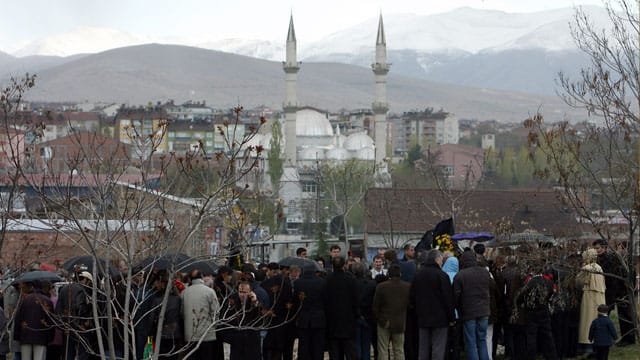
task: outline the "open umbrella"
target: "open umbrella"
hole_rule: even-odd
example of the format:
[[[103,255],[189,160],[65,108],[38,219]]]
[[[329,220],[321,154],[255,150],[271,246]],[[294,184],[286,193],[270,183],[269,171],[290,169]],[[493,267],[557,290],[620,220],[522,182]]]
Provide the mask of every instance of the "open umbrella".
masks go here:
[[[202,274],[207,275],[213,275],[217,272],[218,266],[213,260],[205,259],[199,259],[185,266],[181,271],[186,272],[190,272],[193,270],[199,270]]]
[[[495,242],[494,237],[491,233],[485,232],[471,232],[467,233],[461,233],[453,235],[451,238],[453,240],[461,247],[470,247],[474,244],[478,243],[482,243],[486,246],[494,246]]]
[[[56,273],[48,271],[42,271],[38,270],[36,271],[31,271],[23,273],[16,278],[10,285],[17,285],[21,283],[31,282],[32,283],[40,281],[60,282],[64,280]]]
[[[485,242],[494,239],[494,237],[491,233],[485,232],[471,232],[467,233],[462,233],[456,234],[451,237],[451,239],[456,241],[459,240],[472,240],[475,242]]]
[[[298,257],[286,257],[280,260],[278,264],[282,266],[288,266],[297,265],[302,269],[308,271],[310,270],[315,271],[323,271],[322,267],[317,262],[310,259]]]
[[[182,272],[186,271],[186,267],[197,262],[197,260],[187,255],[178,253],[176,254],[168,254],[151,256],[145,259],[139,264],[133,268],[134,272],[157,270],[174,270]]]
[[[68,272],[72,273],[80,271],[86,271],[93,274],[94,272],[94,267],[96,263],[96,257],[89,255],[82,255],[84,256],[79,256],[69,259],[63,263],[61,267]],[[99,269],[107,269],[109,275],[114,276],[120,273],[118,269],[110,265],[108,261],[101,258],[97,258],[98,262],[101,266],[95,269],[96,273],[100,274],[101,270]]]

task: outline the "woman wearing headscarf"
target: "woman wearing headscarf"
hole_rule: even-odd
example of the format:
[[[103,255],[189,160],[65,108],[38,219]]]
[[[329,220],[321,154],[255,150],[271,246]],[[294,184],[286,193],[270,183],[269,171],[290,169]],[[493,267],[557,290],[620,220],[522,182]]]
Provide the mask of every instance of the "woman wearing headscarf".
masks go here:
[[[598,317],[597,306],[605,303],[605,279],[601,267],[597,263],[598,254],[595,249],[591,248],[582,253],[584,264],[577,278],[582,286],[583,292],[580,309],[580,317],[578,342],[583,351],[587,352],[591,352],[591,342],[588,335],[591,322]]]
[[[460,359],[460,344],[462,337],[462,326],[460,321],[458,321],[458,313],[456,309],[455,314],[456,321],[455,325],[449,328],[449,333],[447,339],[447,348],[446,359]],[[459,270],[459,259],[452,255],[447,257],[447,258],[443,265],[442,269],[448,276],[452,285],[455,277]]]

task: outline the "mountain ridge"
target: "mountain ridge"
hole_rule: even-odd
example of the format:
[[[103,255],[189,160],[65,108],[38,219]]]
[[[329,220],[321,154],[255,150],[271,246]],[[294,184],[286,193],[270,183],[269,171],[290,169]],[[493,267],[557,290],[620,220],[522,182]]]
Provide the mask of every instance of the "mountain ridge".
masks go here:
[[[126,47],[85,56],[45,69],[39,73],[35,88],[26,95],[28,100],[57,101],[105,101],[117,103],[143,104],[159,101],[205,100],[214,107],[227,108],[240,104],[246,107],[265,105],[280,110],[284,97],[284,76],[281,63],[216,51],[178,45],[151,44]],[[494,119],[501,121],[522,121],[543,104],[552,114],[562,116],[573,111],[563,105],[558,98],[456,86],[400,76],[392,71],[389,75],[387,92],[391,111],[396,112],[428,108],[443,108],[461,118]],[[374,96],[374,77],[371,70],[352,65],[321,62],[302,63],[298,79],[298,97],[300,106],[307,105],[332,111],[370,107]]]

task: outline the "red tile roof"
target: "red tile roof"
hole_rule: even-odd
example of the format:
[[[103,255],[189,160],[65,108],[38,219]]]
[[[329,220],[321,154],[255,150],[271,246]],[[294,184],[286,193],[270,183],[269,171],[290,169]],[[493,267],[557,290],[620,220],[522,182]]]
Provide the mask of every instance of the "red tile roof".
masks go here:
[[[558,237],[581,233],[583,227],[576,222],[576,215],[562,201],[559,193],[551,190],[530,190],[496,191],[477,190],[469,193],[466,202],[462,193],[458,191],[453,191],[449,197],[442,192],[435,190],[407,189],[370,189],[365,199],[366,217],[366,232],[371,233],[395,232],[414,233],[422,233],[433,228],[439,221],[451,217],[454,213],[451,199],[456,199],[455,231],[462,232],[485,231],[499,233],[498,228],[506,226],[511,229],[511,233],[519,233],[531,231]]]

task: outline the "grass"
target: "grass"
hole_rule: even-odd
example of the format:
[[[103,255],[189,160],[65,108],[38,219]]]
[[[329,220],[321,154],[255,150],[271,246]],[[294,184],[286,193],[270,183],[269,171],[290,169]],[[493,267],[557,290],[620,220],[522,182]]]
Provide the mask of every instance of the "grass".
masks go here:
[[[640,344],[636,342],[636,344],[623,347],[613,346],[610,349],[609,355],[609,359],[616,360],[640,360]],[[611,318],[614,323],[619,335],[620,331],[617,315],[617,310],[613,310],[610,315]],[[587,355],[582,355],[575,358],[569,358],[572,359],[587,359]],[[502,356],[496,356],[494,360],[501,360],[505,358]],[[543,356],[538,356],[537,359],[543,359]],[[640,307],[638,310],[640,311]]]
[[[613,346],[610,349],[609,355],[609,359],[622,360],[640,360],[640,344],[636,343],[636,344],[623,347]],[[613,310],[610,315],[611,320],[613,321],[619,334],[620,334],[619,324],[618,321],[617,310]],[[580,356],[575,359],[586,359],[586,356]]]
[[[640,346],[637,342],[636,344],[623,347],[619,347],[615,346],[611,347],[609,354],[609,358],[612,359],[636,360],[640,359]],[[620,331],[617,315],[617,310],[613,310],[610,315],[611,319],[614,323],[619,335]]]

